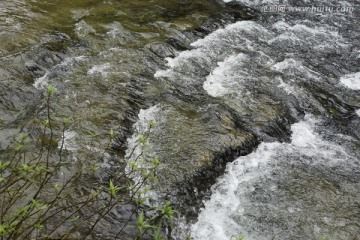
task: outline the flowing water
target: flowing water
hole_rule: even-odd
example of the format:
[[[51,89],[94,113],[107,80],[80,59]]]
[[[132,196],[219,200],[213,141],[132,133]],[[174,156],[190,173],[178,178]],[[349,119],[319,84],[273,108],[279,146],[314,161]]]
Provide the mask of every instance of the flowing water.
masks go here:
[[[354,111],[359,107],[359,69],[360,65],[359,44],[358,11],[351,14],[341,13],[298,13],[273,14],[266,22],[239,22],[217,31],[205,38],[192,44],[196,49],[194,54],[186,53],[171,61],[169,65],[179,68],[177,62],[186,63],[191,57],[200,52],[202,58],[216,59],[217,65],[207,77],[203,86],[209,95],[221,99],[235,111],[246,118],[249,114],[249,107],[255,121],[265,114],[264,107],[268,110],[280,102],[287,105],[294,116],[305,113],[305,117],[291,126],[291,141],[284,143],[274,141],[261,143],[254,152],[227,165],[226,172],[211,189],[211,197],[206,203],[197,220],[191,227],[191,235],[196,239],[234,239],[240,236],[247,236],[246,239],[319,239],[324,236],[333,239],[360,239],[359,144],[359,120]],[[357,2],[289,2],[285,3],[294,6],[344,6],[358,8]],[[214,48],[225,55],[214,54]],[[261,6],[268,7],[268,3]]]
[[[41,0],[0,0],[0,114],[0,150],[5,149],[18,132],[30,132],[34,138],[39,137],[38,123],[44,115],[44,86],[53,84],[57,90],[53,106],[58,117],[71,116],[72,123],[65,136],[65,149],[71,153],[70,163],[86,151],[90,132],[97,132],[104,143],[109,128],[115,128],[118,140],[106,157],[98,160],[107,174],[117,161],[122,160],[151,119],[157,123],[151,131],[151,148],[161,161],[159,176],[161,186],[152,197],[154,201],[171,200],[181,216],[173,232],[173,239],[184,239],[189,235],[198,240],[219,239],[224,240],[244,236],[248,239],[318,239],[324,237],[347,240],[360,238],[360,79],[360,5],[356,0],[340,1],[242,0],[226,3],[215,1],[155,1]],[[104,232],[99,239],[112,239],[112,230],[120,217],[118,212],[109,224],[103,224]],[[285,6],[276,12],[270,7]],[[74,171],[70,164],[69,171]]]
[[[290,143],[281,143],[277,142],[263,143],[252,153],[245,157],[241,157],[227,166],[226,173],[212,188],[211,200],[206,202],[197,222],[190,228],[194,239],[230,239],[236,236],[247,236],[247,239],[319,239],[323,237],[331,237],[331,239],[359,239],[359,228],[358,224],[359,216],[359,165],[358,158],[348,154],[344,147],[340,146],[339,142],[350,142],[354,140],[343,135],[331,136],[338,141],[326,141],[315,129],[320,123],[312,116],[306,116],[304,120],[292,126],[292,139]]]

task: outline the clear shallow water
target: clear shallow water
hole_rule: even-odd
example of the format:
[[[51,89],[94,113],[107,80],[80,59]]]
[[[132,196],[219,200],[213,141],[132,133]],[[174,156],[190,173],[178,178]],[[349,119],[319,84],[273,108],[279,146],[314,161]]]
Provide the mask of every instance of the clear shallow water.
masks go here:
[[[17,130],[11,129],[20,125],[29,125],[34,116],[32,109],[39,105],[44,85],[53,84],[58,91],[56,102],[58,109],[62,109],[64,115],[73,117],[75,131],[83,133],[90,129],[96,131],[107,133],[108,127],[118,125],[131,128],[130,117],[125,116],[124,112],[141,107],[141,96],[149,91],[152,96],[157,94],[155,89],[148,86],[152,80],[151,73],[161,63],[161,59],[152,50],[177,34],[181,36],[180,31],[195,28],[215,10],[214,3],[185,2],[178,5],[168,1],[159,1],[148,3],[141,1],[96,1],[92,0],[80,1],[0,1],[0,53],[1,101],[1,122],[6,132],[0,137],[4,148],[9,143],[11,135],[15,134]],[[132,116],[136,119],[136,110]],[[151,102],[150,95],[147,101]],[[138,86],[137,91],[133,85]],[[170,46],[168,52],[172,51]]]
[[[100,174],[84,177],[74,189],[74,199],[96,185],[107,184],[109,177],[119,174],[119,165],[123,165],[127,138],[132,132],[132,124],[136,122],[139,109],[151,106],[159,94],[158,84],[153,77],[154,71],[164,64],[163,57],[174,55],[176,42],[183,44],[193,41],[195,36],[191,34],[186,35],[186,31],[190,31],[206,21],[211,14],[219,11],[215,2],[189,1],[85,1],[30,1],[14,0],[0,2],[0,158],[1,162],[5,157],[6,149],[19,133],[30,133],[34,141],[42,139],[41,124],[46,114],[44,92],[49,83],[57,89],[51,103],[54,120],[61,122],[63,117],[70,117],[71,121],[64,137],[64,164],[59,175],[70,176],[78,170],[76,161],[86,159],[100,167]],[[100,223],[91,239],[114,239],[119,227],[128,219],[131,206],[126,209],[114,210],[110,218]],[[104,150],[110,128],[113,128],[118,138],[116,143],[103,155],[100,150]],[[54,152],[59,151],[62,132],[56,124],[55,131]],[[95,147],[92,143],[92,134],[98,134]],[[81,226],[80,232],[85,231],[86,226]],[[54,217],[61,219],[62,215]]]

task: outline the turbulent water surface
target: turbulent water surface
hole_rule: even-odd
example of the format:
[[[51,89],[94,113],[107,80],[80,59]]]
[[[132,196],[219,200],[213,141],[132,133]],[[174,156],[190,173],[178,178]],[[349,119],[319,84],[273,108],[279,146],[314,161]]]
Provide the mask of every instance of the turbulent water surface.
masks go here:
[[[33,138],[41,138],[39,123],[44,116],[44,87],[53,84],[57,90],[52,107],[58,117],[71,116],[71,127],[65,132],[64,147],[69,156],[68,171],[76,171],[72,165],[88,148],[89,132],[98,132],[101,143],[105,141],[109,128],[115,128],[118,138],[111,151],[98,161],[106,174],[115,174],[110,168],[125,157],[151,119],[157,122],[151,132],[150,148],[161,160],[159,172],[160,187],[153,195],[153,201],[171,200],[180,215],[173,232],[173,239],[184,239],[189,236],[199,240],[235,239],[243,235],[248,239],[320,239],[324,237],[347,240],[359,239],[360,233],[360,76],[360,7],[359,1],[312,1],[308,0],[260,1],[241,0],[226,3],[214,0],[200,1],[156,1],[42,0],[0,0],[0,151],[4,150],[18,132],[30,132]],[[93,238],[112,239],[121,215],[118,211]]]
[[[275,141],[261,143],[254,152],[227,165],[226,172],[212,188],[210,200],[206,201],[197,221],[191,227],[191,233],[194,239],[234,239],[239,236],[247,236],[246,239],[319,239],[323,237],[334,239],[359,239],[360,234],[359,183],[360,178],[359,165],[359,121],[358,116],[360,79],[359,74],[359,29],[356,24],[359,20],[358,8],[352,14],[346,13],[303,12],[271,14],[267,22],[239,22],[217,31],[203,39],[194,43],[194,54],[188,53],[179,56],[176,61],[186,62],[195,55],[200,53],[202,58],[216,59],[217,64],[206,78],[203,87],[209,95],[221,99],[236,112],[244,118],[251,117],[255,122],[278,104],[286,104],[294,117],[302,119],[291,126],[291,141],[283,143]],[[287,6],[327,6],[335,8],[341,6],[359,8],[356,2],[287,1]],[[266,8],[275,1],[260,6]],[[243,3],[251,5],[251,0]],[[215,53],[214,49],[224,55]]]

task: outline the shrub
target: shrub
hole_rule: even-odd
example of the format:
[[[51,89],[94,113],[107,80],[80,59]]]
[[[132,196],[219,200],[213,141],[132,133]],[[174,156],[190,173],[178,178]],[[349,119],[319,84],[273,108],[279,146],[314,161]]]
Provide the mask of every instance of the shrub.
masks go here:
[[[156,171],[160,161],[155,158],[150,158],[145,154],[148,144],[149,136],[148,132],[141,135],[135,148],[141,148],[141,153],[133,160],[131,154],[127,163],[127,172],[119,165],[120,172],[105,182],[98,178],[98,182],[85,187],[79,192],[78,181],[86,179],[94,179],[101,169],[95,160],[94,162],[89,155],[70,163],[66,161],[69,155],[64,147],[65,134],[71,122],[70,118],[64,118],[60,121],[54,116],[51,105],[51,100],[56,91],[54,87],[48,86],[45,95],[45,118],[39,127],[41,131],[40,137],[33,136],[28,133],[22,133],[16,139],[4,152],[0,160],[0,239],[7,239],[86,239],[99,227],[99,223],[111,214],[115,207],[130,204],[134,206],[132,213],[122,226],[118,226],[118,230],[115,238],[119,238],[125,233],[125,229],[133,228],[137,231],[131,238],[140,239],[146,237],[156,239],[164,239],[164,232],[165,226],[170,226],[175,213],[168,201],[161,207],[149,206],[145,192],[151,190],[151,186],[156,182]],[[115,136],[114,130],[110,129],[108,141],[99,157],[103,157],[111,146]],[[94,132],[89,132],[91,140],[90,146],[97,142],[99,136]],[[137,219],[137,224],[130,226],[131,219]],[[70,164],[71,171],[63,172]],[[149,125],[150,130],[155,123],[151,121]]]

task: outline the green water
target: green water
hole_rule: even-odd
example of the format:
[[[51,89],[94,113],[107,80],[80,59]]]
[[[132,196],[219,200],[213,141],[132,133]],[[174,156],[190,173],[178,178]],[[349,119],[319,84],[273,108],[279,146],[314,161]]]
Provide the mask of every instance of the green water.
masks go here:
[[[65,94],[77,96],[64,102],[62,98],[57,98],[64,115],[70,115],[76,119],[88,119],[87,126],[94,124],[99,131],[110,125],[106,123],[118,124],[119,119],[109,116],[93,117],[100,112],[120,111],[128,106],[113,109],[115,102],[123,102],[129,100],[127,89],[114,89],[114,83],[128,84],[136,74],[147,72],[148,64],[146,58],[148,54],[144,48],[146,44],[164,42],[183,31],[194,29],[204,22],[208,17],[219,11],[218,3],[211,1],[117,1],[73,0],[35,1],[15,0],[2,2],[0,6],[0,62],[0,76],[3,86],[0,91],[4,91],[3,98],[3,104],[0,108],[2,124],[10,124],[16,120],[19,128],[19,121],[25,124],[32,118],[26,116],[21,120],[18,115],[27,115],[27,109],[35,107],[39,92],[31,86],[38,79],[44,76],[50,70],[55,74],[60,71],[50,69],[68,58],[83,56],[86,60],[71,66],[66,66],[66,71],[62,72],[61,76],[50,77],[50,83],[64,89]],[[101,63],[110,64],[113,72],[118,72],[107,76],[111,80],[107,82],[98,75],[89,77],[87,73],[94,65],[101,65]],[[80,106],[80,101],[84,102],[91,99],[91,107],[83,112],[73,109],[74,101]],[[156,95],[156,90],[151,85],[140,91],[149,91]],[[114,95],[122,95],[121,99],[113,100]],[[109,49],[118,49],[117,54]],[[88,111],[96,112],[89,116]],[[153,64],[152,69],[157,68]],[[67,82],[64,86],[61,82]],[[21,90],[13,87],[21,87]]]
[[[54,138],[51,144],[56,151],[61,141],[61,118],[66,117],[72,118],[66,133],[66,146],[64,163],[59,172],[59,176],[70,176],[80,169],[77,163],[79,159],[87,159],[104,168],[104,172],[98,176],[84,176],[74,188],[74,199],[85,190],[101,183],[103,177],[109,174],[116,175],[117,168],[106,170],[108,166],[116,166],[123,161],[126,146],[124,142],[130,135],[139,110],[150,106],[164,93],[161,84],[153,76],[156,70],[164,67],[164,56],[158,56],[152,49],[168,49],[172,55],[175,51],[167,42],[177,39],[183,44],[188,44],[195,39],[184,35],[207,21],[210,16],[219,13],[219,4],[214,1],[159,1],[71,0],[51,0],[47,1],[25,0],[0,1],[0,9],[0,147],[1,159],[6,156],[2,151],[13,143],[15,138],[21,133],[30,133],[32,141],[49,141],[49,137],[42,133],[41,123],[46,117],[45,99],[44,94],[46,85],[50,84],[57,88],[51,102],[51,109],[54,120]],[[108,140],[109,128],[113,128],[120,141],[110,149],[106,148],[106,157],[101,157],[98,149],[104,149]],[[28,148],[35,153],[38,147],[35,143]],[[103,232],[109,232],[111,227],[104,227]],[[94,143],[91,134],[98,135]],[[120,224],[114,220],[113,224]]]
[[[96,30],[96,35],[99,36],[107,31],[104,25],[118,21],[127,29],[136,33],[153,33],[154,36],[146,41],[153,41],[164,38],[167,31],[158,26],[160,22],[165,23],[175,29],[190,29],[195,27],[218,9],[215,3],[210,1],[133,1],[125,0],[127,1],[70,0],[62,1],[58,0],[50,1],[23,1],[12,1],[4,2],[0,8],[0,17],[1,21],[0,25],[2,40],[0,44],[0,52],[2,57],[27,49],[37,43],[42,38],[44,34],[52,34],[55,32],[65,33],[74,38],[74,25],[78,22],[82,20],[86,22]]]

